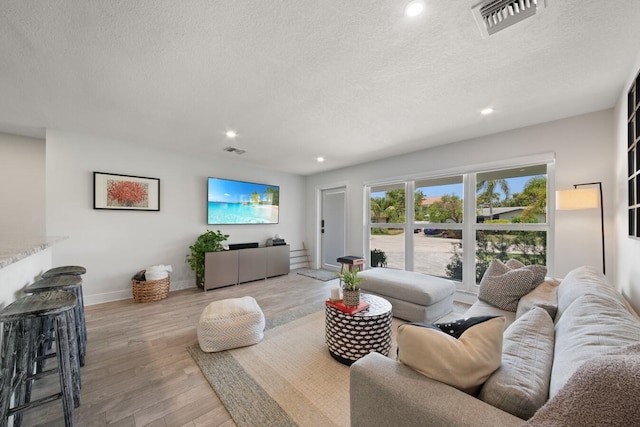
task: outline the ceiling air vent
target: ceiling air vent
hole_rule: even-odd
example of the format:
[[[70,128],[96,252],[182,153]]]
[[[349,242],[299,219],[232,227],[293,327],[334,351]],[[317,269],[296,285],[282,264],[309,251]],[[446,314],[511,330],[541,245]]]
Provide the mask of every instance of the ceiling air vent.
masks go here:
[[[546,6],[546,0],[488,0],[473,6],[472,11],[483,37],[489,36],[508,27],[534,15]]]
[[[247,151],[239,149],[238,149],[234,147],[228,146],[230,147],[226,147],[222,150],[231,153],[236,153],[234,154],[241,155],[243,154]]]

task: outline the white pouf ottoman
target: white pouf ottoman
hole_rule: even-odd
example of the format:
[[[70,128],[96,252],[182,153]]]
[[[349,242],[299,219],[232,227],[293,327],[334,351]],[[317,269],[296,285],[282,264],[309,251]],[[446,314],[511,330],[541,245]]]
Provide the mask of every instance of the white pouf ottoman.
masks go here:
[[[253,297],[248,296],[244,297],[227,299],[210,303],[203,311],[200,317],[197,330],[198,342],[203,352],[216,352],[255,344],[261,341],[264,335],[265,321],[264,314]]]

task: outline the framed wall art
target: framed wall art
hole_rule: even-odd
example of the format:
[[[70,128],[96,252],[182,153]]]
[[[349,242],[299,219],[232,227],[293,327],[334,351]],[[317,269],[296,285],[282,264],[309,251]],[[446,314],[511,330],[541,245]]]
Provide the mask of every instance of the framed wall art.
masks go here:
[[[97,172],[93,172],[94,194],[93,209],[124,210],[153,211],[160,211],[160,180],[156,178],[123,175]]]

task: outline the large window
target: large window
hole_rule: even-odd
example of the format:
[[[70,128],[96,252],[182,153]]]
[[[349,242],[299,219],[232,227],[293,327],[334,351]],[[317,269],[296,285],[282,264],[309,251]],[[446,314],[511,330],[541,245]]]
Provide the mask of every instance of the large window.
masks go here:
[[[441,277],[453,277],[457,280],[462,280],[462,270],[452,274],[450,263],[453,253],[462,253],[463,201],[463,175],[434,179],[416,180],[414,193],[416,200],[414,215],[415,230],[414,228],[413,253],[414,257],[413,270]]]
[[[405,196],[405,183],[372,187],[370,195],[370,250],[384,253],[385,259],[379,266],[398,269],[405,269],[405,229],[406,219]],[[370,261],[376,261],[375,254]]]
[[[486,269],[492,260],[497,258],[503,261],[514,258],[526,264],[546,264],[547,232],[547,164],[527,167],[499,170],[480,173],[476,174],[476,224],[475,228],[476,240],[476,264],[475,273],[476,283],[479,283]]]
[[[478,284],[490,262],[496,258],[505,261],[513,257],[527,264],[546,264],[549,228],[547,207],[548,203],[548,181],[550,162],[457,174],[439,177],[415,179],[394,183],[372,185],[368,187],[370,219],[368,240],[374,265],[421,272],[458,281],[458,290],[476,293]],[[408,199],[405,194],[414,194]]]

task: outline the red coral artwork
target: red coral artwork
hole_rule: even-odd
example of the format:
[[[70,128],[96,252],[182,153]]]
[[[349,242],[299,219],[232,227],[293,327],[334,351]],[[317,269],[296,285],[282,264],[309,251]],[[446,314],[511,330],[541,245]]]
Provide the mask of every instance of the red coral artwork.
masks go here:
[[[107,206],[116,207],[116,206],[137,207],[148,207],[149,200],[148,197],[148,184],[131,181],[107,179]]]

